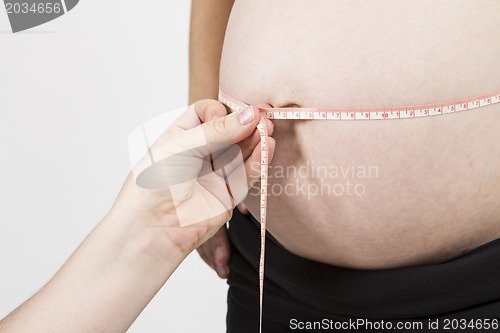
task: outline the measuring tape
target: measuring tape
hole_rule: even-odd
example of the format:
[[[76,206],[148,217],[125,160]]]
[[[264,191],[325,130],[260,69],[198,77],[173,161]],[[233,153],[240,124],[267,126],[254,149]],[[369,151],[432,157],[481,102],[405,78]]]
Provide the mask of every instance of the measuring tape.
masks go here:
[[[413,106],[393,107],[355,108],[267,108],[251,106],[265,115],[270,119],[313,120],[381,120],[415,118],[446,114],[473,109],[494,104],[500,102],[500,91],[482,96],[444,103]],[[265,242],[267,219],[267,201],[268,165],[267,128],[262,118],[256,128],[260,132],[261,146],[261,176],[260,209],[261,245],[259,267],[259,332],[262,333],[263,307],[264,268],[265,260]],[[227,106],[234,112],[241,110],[249,105],[231,97],[219,90],[219,101]]]

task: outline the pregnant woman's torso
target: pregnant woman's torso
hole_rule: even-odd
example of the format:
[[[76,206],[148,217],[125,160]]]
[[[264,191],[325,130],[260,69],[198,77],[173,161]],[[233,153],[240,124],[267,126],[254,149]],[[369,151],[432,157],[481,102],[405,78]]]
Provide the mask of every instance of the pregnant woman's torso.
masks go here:
[[[281,244],[295,254],[326,263],[359,268],[385,268],[441,261],[500,237],[500,104],[454,114],[412,119],[360,121],[275,121],[276,154],[270,169],[268,229]],[[389,1],[333,0],[300,1],[296,0],[236,0],[228,25],[221,64],[221,88],[230,95],[247,103],[267,103],[275,106],[365,107],[411,105],[450,101],[500,90],[500,2],[495,0]],[[259,217],[259,191],[252,190],[245,202],[254,216]]]

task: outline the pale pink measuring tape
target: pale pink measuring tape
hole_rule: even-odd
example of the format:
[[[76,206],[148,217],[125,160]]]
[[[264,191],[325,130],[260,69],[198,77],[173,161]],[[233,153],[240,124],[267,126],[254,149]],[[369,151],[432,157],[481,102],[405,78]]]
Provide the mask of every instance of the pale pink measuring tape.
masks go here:
[[[500,103],[500,91],[482,96],[475,97],[443,103],[413,106],[393,107],[358,108],[259,108],[257,109],[270,119],[321,120],[383,120],[394,119],[415,118],[453,113],[461,111],[469,110],[497,103]],[[263,307],[264,268],[265,260],[265,242],[267,218],[267,198],[268,164],[267,129],[262,118],[257,126],[261,140],[261,179],[260,212],[261,238],[261,245],[259,269],[259,299],[260,304],[259,315],[259,332],[262,333]],[[234,112],[241,110],[248,105],[231,97],[219,90],[219,101],[227,106]]]

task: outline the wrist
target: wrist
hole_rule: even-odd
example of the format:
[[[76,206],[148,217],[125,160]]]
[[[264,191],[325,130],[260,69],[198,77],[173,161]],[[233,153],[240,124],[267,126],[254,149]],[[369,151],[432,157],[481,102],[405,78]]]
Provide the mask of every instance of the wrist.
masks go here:
[[[138,216],[133,218],[129,215],[126,217],[120,216],[112,211],[107,215],[102,224],[108,234],[116,235],[117,239],[116,242],[120,244],[117,256],[124,262],[145,274],[152,275],[158,275],[162,277],[166,280],[188,255],[191,251],[184,250],[174,243],[168,235],[168,231],[167,227],[150,223],[146,223],[149,218],[142,216]]]

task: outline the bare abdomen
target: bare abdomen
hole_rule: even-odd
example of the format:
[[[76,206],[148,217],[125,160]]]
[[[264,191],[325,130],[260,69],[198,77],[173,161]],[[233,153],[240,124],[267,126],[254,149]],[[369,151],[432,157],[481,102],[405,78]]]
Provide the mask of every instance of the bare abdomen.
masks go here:
[[[333,122],[275,121],[277,149],[271,168],[268,230],[289,250],[304,257],[332,264],[362,268],[397,267],[441,260],[494,239],[500,236],[500,124],[500,105],[455,114],[419,119],[376,121]],[[500,43],[495,41],[500,33],[500,22],[494,14],[500,12],[498,1],[419,1],[409,2],[387,1],[382,4],[359,1],[256,1],[236,0],[228,27],[221,66],[221,86],[225,92],[248,103],[268,103],[274,106],[365,107],[407,105],[441,102],[479,95],[500,89]],[[258,216],[258,197],[253,190],[246,201],[254,216]]]

